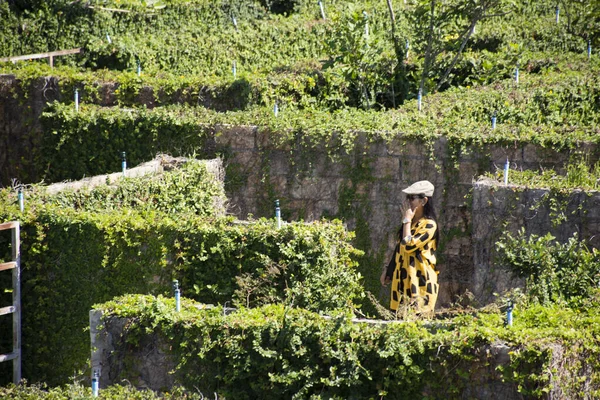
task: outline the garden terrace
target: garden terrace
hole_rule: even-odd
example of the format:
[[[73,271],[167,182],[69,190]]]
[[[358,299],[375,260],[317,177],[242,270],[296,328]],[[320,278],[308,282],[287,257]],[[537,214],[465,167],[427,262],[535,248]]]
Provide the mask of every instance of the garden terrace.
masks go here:
[[[596,343],[585,335],[596,333],[597,242],[600,229],[598,191],[600,104],[599,7],[593,2],[563,1],[558,8],[543,1],[359,1],[323,0],[324,16],[315,1],[97,0],[86,2],[28,0],[0,2],[0,58],[75,48],[83,52],[54,58],[54,68],[39,60],[0,63],[0,190],[0,218],[23,223],[24,330],[25,377],[55,385],[87,369],[87,312],[93,304],[136,292],[157,297],[123,297],[118,302],[143,301],[162,310],[173,279],[178,279],[188,300],[217,306],[196,319],[216,320],[210,332],[230,340],[223,328],[267,318],[269,339],[288,315],[315,322],[317,336],[336,335],[332,326],[312,312],[339,315],[340,307],[366,317],[386,317],[387,291],[380,288],[378,278],[394,247],[404,186],[425,178],[434,183],[441,238],[438,249],[440,277],[439,319],[457,304],[494,308],[477,319],[444,322],[437,333],[420,324],[388,324],[412,331],[411,342],[383,353],[366,341],[368,356],[398,363],[391,375],[361,369],[361,350],[335,348],[337,374],[315,361],[315,376],[303,367],[256,384],[277,394],[290,390],[309,394],[315,386],[334,396],[352,387],[373,395],[393,397],[394,382],[415,381],[400,389],[433,396],[479,396],[467,388],[466,366],[500,341],[513,351],[500,369],[488,372],[496,379],[482,396],[507,390],[530,397],[597,395],[597,364]],[[207,181],[209,170],[190,166],[155,177],[118,179],[123,151],[129,165],[139,165],[161,154],[223,161],[225,182]],[[108,185],[53,194],[38,182],[54,183],[109,176]],[[498,304],[510,296],[518,303],[520,332],[500,327],[503,312]],[[423,383],[422,372],[438,361],[453,385],[441,388]],[[236,391],[236,371],[226,371],[209,384],[227,393]],[[244,308],[230,322],[214,314],[226,303]],[[272,218],[274,200],[279,199],[284,222],[278,231]],[[236,340],[226,343],[250,353],[257,349]],[[18,188],[25,189],[25,211],[18,211]],[[548,342],[538,340],[536,324],[550,332]],[[380,331],[366,329],[365,334],[387,344]],[[573,367],[554,375],[555,360]],[[510,165],[507,185],[502,182],[502,165]],[[517,269],[535,259],[542,268]],[[359,331],[340,321],[353,340]],[[569,282],[579,295],[561,289],[562,282]],[[572,318],[563,331],[555,319]],[[494,333],[479,336],[487,322]],[[515,287],[525,292],[524,298],[513,296]],[[568,352],[583,348],[582,359]],[[268,359],[278,348],[260,353]],[[280,373],[287,365],[271,364]]]
[[[562,398],[593,397],[598,393],[597,374],[598,362],[598,307],[592,307],[578,315],[568,309],[533,307],[515,310],[515,324],[507,328],[496,309],[431,322],[399,321],[387,323],[353,322],[351,314],[341,313],[329,319],[307,311],[274,305],[253,309],[243,309],[226,315],[220,307],[209,309],[183,298],[181,312],[175,312],[175,300],[148,296],[125,296],[95,307],[90,317],[94,345],[93,367],[101,373],[101,386],[105,387],[125,378],[133,384],[163,391],[178,385],[229,398],[350,398],[426,396],[433,399],[454,398],[518,399],[523,397],[540,398],[547,396]],[[148,365],[156,366],[162,373],[149,369]]]

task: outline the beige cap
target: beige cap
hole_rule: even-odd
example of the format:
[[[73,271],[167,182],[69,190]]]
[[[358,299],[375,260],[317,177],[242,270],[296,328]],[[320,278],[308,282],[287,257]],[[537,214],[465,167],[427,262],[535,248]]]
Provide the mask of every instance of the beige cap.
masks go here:
[[[416,182],[402,191],[407,194],[416,194],[414,195],[422,194],[425,196],[429,197],[433,196],[434,190],[434,185],[430,182],[426,180]]]

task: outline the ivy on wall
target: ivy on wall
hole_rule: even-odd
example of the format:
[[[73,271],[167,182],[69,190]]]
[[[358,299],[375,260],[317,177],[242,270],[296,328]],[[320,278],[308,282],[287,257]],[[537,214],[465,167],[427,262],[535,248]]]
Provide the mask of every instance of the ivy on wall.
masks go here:
[[[45,381],[49,384],[61,383],[81,369],[85,369],[89,351],[85,328],[88,324],[88,312],[93,303],[106,301],[117,295],[135,293],[170,294],[172,279],[179,279],[184,295],[206,303],[256,306],[268,302],[284,302],[291,306],[324,311],[359,307],[363,294],[355,259],[362,253],[349,245],[352,237],[339,222],[291,223],[277,230],[274,221],[259,220],[248,223],[236,223],[229,217],[198,216],[195,209],[174,211],[169,207],[147,207],[141,202],[165,199],[160,192],[156,198],[142,198],[130,205],[120,203],[118,211],[111,209],[116,199],[110,198],[104,208],[91,211],[71,205],[64,207],[64,202],[75,199],[69,195],[62,195],[55,199],[58,205],[49,200],[39,201],[29,197],[25,214],[19,214],[16,194],[5,189],[1,193],[0,220],[21,220],[22,255],[23,346],[24,374],[32,381]],[[171,205],[176,208],[180,201],[174,195]]]
[[[307,310],[288,308],[282,305],[270,305],[253,309],[243,309],[225,316],[220,307],[210,310],[199,310],[193,302],[183,298],[181,312],[176,313],[173,299],[148,296],[124,296],[95,307],[104,313],[103,324],[107,328],[121,317],[131,321],[124,330],[123,342],[135,347],[147,342],[149,328],[171,347],[176,365],[175,380],[184,386],[233,398],[353,398],[425,396],[436,399],[460,397],[495,381],[493,390],[506,390],[526,397],[539,398],[550,392],[567,398],[581,390],[593,396],[598,393],[600,383],[597,373],[580,380],[578,375],[587,368],[597,368],[600,348],[597,337],[600,322],[596,308],[583,311],[537,307],[515,310],[515,326],[506,329],[498,309],[460,316],[434,324],[407,322],[384,325],[351,322],[351,314],[341,313],[328,320]],[[508,346],[508,360],[495,371],[488,366],[495,361],[493,343]],[[130,350],[119,345],[114,354],[118,360],[131,356]],[[127,378],[128,371],[123,371],[120,379]],[[131,366],[140,361],[128,359]],[[555,367],[562,360],[571,360]]]

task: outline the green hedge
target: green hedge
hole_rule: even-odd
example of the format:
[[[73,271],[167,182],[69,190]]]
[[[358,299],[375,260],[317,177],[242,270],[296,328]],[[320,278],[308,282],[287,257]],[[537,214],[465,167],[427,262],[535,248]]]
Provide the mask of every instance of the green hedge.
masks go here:
[[[427,141],[446,136],[461,149],[473,143],[531,143],[557,149],[576,148],[583,142],[597,143],[600,122],[598,64],[593,63],[588,73],[550,71],[525,77],[517,88],[511,80],[496,84],[494,92],[483,88],[468,90],[454,89],[426,98],[423,113],[411,102],[401,109],[379,112],[346,109],[333,112],[315,109],[298,109],[293,102],[280,104],[279,116],[275,117],[271,106],[250,108],[244,111],[221,113],[201,107],[176,106],[126,109],[100,107],[84,103],[77,113],[72,104],[53,103],[41,116],[43,129],[40,146],[36,148],[34,170],[27,176],[43,176],[49,182],[119,171],[121,151],[126,151],[130,165],[135,165],[162,152],[178,155],[196,154],[202,157],[215,157],[214,134],[220,130],[219,125],[255,125],[270,132],[273,146],[294,143],[299,136],[314,146],[326,144],[328,153],[333,156],[341,152],[352,152],[357,132],[366,132],[370,138],[390,141],[399,137]],[[492,130],[490,120],[495,111],[497,118],[497,128]]]
[[[103,311],[102,325],[109,327],[121,318],[127,318],[129,322],[123,332],[124,336],[113,355],[115,360],[127,360],[130,369],[114,379],[136,379],[136,360],[131,358],[131,351],[148,343],[148,331],[157,334],[165,345],[171,348],[176,365],[175,376],[177,382],[205,393],[214,391],[227,398],[243,399],[320,398],[350,399],[383,398],[403,399],[412,397],[438,399],[461,398],[471,389],[489,386],[489,390],[501,390],[497,383],[513,384],[525,398],[543,398],[551,389],[567,398],[584,391],[593,397],[599,394],[600,378],[598,374],[600,317],[597,309],[578,310],[536,307],[515,310],[515,322],[512,328],[504,327],[502,313],[484,312],[431,323],[407,322],[384,325],[350,322],[351,313],[342,313],[328,319],[306,310],[287,308],[281,305],[270,305],[256,309],[242,309],[225,317],[221,308],[200,311],[193,302],[183,298],[181,313],[175,312],[174,300],[149,296],[125,296],[95,307]],[[505,343],[510,348],[508,364],[495,371],[489,366],[494,360],[490,345]],[[574,361],[553,369],[551,363],[554,348],[561,359]],[[593,372],[587,375],[584,383],[577,375],[589,367]]]
[[[35,384],[31,385],[26,382],[18,385],[11,384],[4,387],[0,387],[0,398],[4,399],[19,400],[50,400],[65,399],[91,400],[95,399],[110,400],[179,400],[183,399],[188,400],[205,400],[204,395],[194,390],[190,391],[186,391],[179,388],[174,388],[173,391],[166,393],[156,393],[150,390],[143,390],[137,389],[131,386],[117,385],[102,389],[97,398],[92,395],[92,390],[90,385],[85,385],[79,382],[63,385],[59,387],[50,387],[44,384]]]
[[[224,191],[224,186],[220,176],[215,176],[208,168],[205,162],[198,160],[178,160],[182,165],[170,170],[168,165],[164,166],[165,170],[159,174],[151,174],[139,177],[118,177],[115,183],[109,181],[94,187],[85,186],[79,190],[67,187],[57,193],[48,193],[47,187],[38,185],[24,191],[27,202],[35,203],[39,201],[61,207],[71,207],[79,210],[92,212],[113,211],[128,209],[133,209],[146,212],[157,211],[173,215],[178,214],[193,214],[204,217],[215,216],[223,216],[225,212],[226,197]],[[168,164],[168,156],[161,155],[155,160],[159,163],[162,156]]]
[[[75,47],[85,47],[84,55],[55,58],[57,64],[77,65],[89,69],[109,69],[134,72],[140,61],[143,73],[158,74],[167,72],[180,76],[200,75],[224,78],[232,76],[232,64],[235,59],[239,73],[290,71],[307,62],[321,64],[327,59],[338,60],[332,73],[345,77],[345,85],[355,92],[343,103],[352,106],[365,106],[361,85],[367,85],[371,103],[389,107],[415,95],[420,81],[425,49],[427,45],[428,3],[395,4],[397,38],[403,48],[406,39],[411,43],[411,54],[405,70],[397,62],[386,3],[379,1],[348,2],[331,0],[324,3],[328,18],[322,22],[317,2],[305,0],[290,2],[268,1],[174,1],[154,2],[126,1],[96,1],[85,3],[55,0],[45,2],[35,1],[28,7],[20,7],[9,2],[0,3],[0,17],[5,23],[0,30],[0,55],[26,54]],[[553,7],[540,0],[528,5],[500,2],[499,8],[488,11],[500,15],[480,21],[478,30],[465,47],[465,55],[455,67],[446,87],[493,81],[504,78],[524,51],[585,53],[588,38],[594,48],[598,47],[597,8],[574,2],[564,2],[563,21],[569,20],[568,24],[557,24],[552,21]],[[457,1],[443,5],[435,38],[442,51],[427,77],[426,88],[432,88],[448,66],[461,41],[460,36],[466,25],[464,2]],[[360,42],[363,30],[362,11],[367,11],[370,30],[369,50],[351,45]],[[125,13],[103,10],[102,6],[130,11]],[[283,3],[288,12],[278,16],[276,11]],[[392,81],[395,85],[396,99],[392,100]],[[234,16],[238,24],[237,30],[233,23]]]
[[[137,62],[141,62],[142,69],[150,71],[170,70],[180,74],[231,75],[232,56],[238,60],[240,71],[268,68],[271,64],[293,63],[299,59],[318,58],[321,53],[323,24],[305,24],[318,15],[318,7],[312,6],[314,11],[309,17],[296,14],[286,18],[270,13],[257,1],[214,1],[196,0],[189,2],[173,1],[168,3],[165,8],[145,7],[143,2],[114,2],[94,1],[85,4],[58,0],[37,3],[22,10],[9,3],[0,4],[0,17],[4,21],[0,49],[0,55],[21,55],[83,46],[85,53],[81,56],[55,58],[56,63],[78,64],[90,68],[110,68],[135,71]],[[105,8],[120,9],[130,12],[113,12]],[[238,30],[232,23],[233,16],[238,21]]]
[[[576,233],[564,243],[557,242],[556,238],[549,233],[543,236],[533,235],[527,236],[524,227],[513,236],[509,233],[499,240],[496,244],[500,262],[507,266],[514,275],[526,279],[526,294],[534,301],[543,304],[555,303],[580,308],[588,307],[600,283],[600,250],[593,248],[589,248],[585,240],[581,240]]]
[[[88,338],[84,330],[88,323],[88,311],[93,303],[106,301],[115,296],[127,293],[170,294],[172,279],[178,279],[185,295],[203,302],[258,305],[272,301],[286,302],[294,306],[323,311],[358,306],[362,297],[362,289],[354,260],[360,253],[349,244],[351,236],[340,223],[285,224],[278,231],[273,221],[261,220],[243,224],[235,223],[229,218],[206,219],[189,214],[175,213],[171,217],[156,211],[141,212],[133,210],[90,212],[28,202],[26,214],[18,213],[15,193],[4,190],[1,194],[0,220],[20,220],[22,225],[23,375],[32,381],[45,381],[50,384],[63,383],[81,368],[85,369],[89,351]]]
[[[144,108],[134,110],[112,109],[103,109],[91,106],[82,106],[78,114],[74,109],[54,102],[40,118],[45,132],[39,150],[38,165],[46,169],[45,180],[50,183],[66,179],[79,179],[85,176],[99,175],[119,171],[121,167],[121,154],[126,151],[128,165],[137,165],[155,157],[159,153],[166,153],[176,156],[194,154],[200,158],[214,158],[214,150],[210,147],[211,139],[210,130],[197,119],[185,114],[185,109],[176,109],[162,108],[150,110]]]

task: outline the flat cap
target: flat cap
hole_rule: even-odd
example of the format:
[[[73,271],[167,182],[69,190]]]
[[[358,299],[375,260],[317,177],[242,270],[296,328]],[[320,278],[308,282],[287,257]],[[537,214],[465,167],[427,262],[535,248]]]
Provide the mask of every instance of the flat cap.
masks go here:
[[[417,195],[422,194],[425,196],[429,197],[433,196],[434,190],[434,185],[430,182],[426,180],[422,180],[424,181],[419,181],[414,183],[410,186],[401,191],[407,194],[413,194]]]

